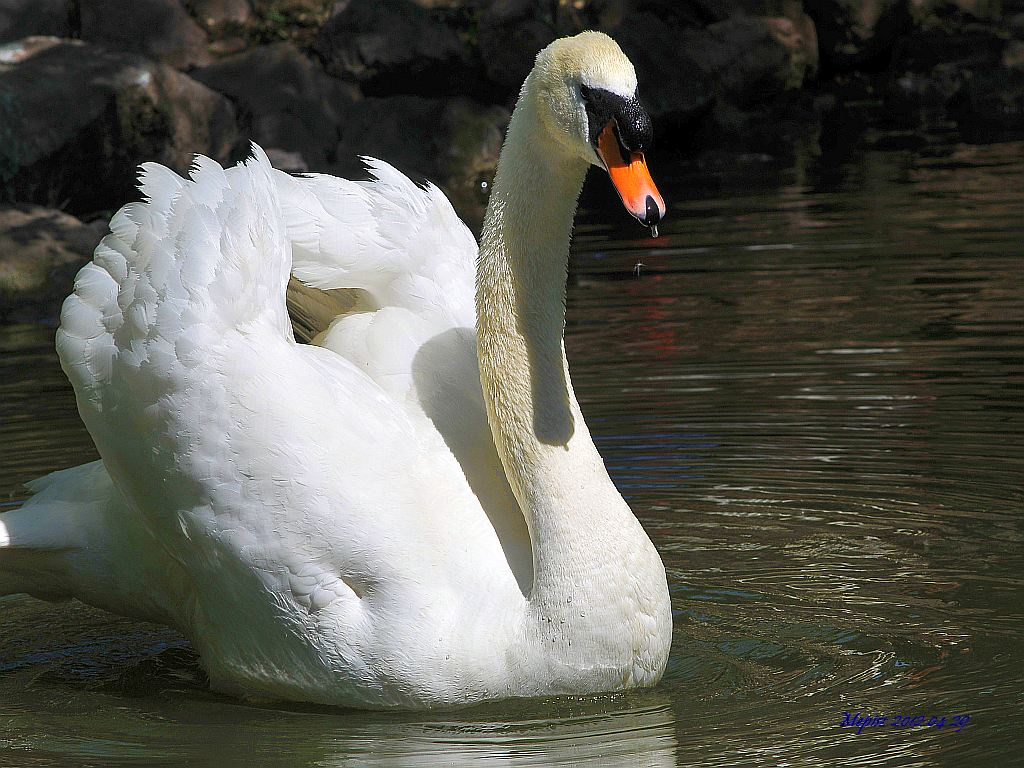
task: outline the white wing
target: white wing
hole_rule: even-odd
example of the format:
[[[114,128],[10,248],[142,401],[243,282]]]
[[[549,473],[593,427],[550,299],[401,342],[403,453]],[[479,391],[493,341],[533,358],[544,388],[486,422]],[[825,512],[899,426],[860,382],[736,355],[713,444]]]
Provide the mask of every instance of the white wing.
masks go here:
[[[144,166],[142,189],[149,201],[122,208],[65,304],[57,342],[61,362],[76,391],[80,412],[124,501],[152,535],[160,557],[175,561],[192,582],[192,589],[168,591],[166,611],[194,638],[213,676],[284,694],[293,686],[305,696],[323,680],[294,678],[321,667],[347,673],[329,684],[370,686],[362,656],[374,642],[404,642],[428,607],[435,622],[455,589],[461,594],[452,609],[473,609],[465,590],[494,595],[517,591],[499,542],[461,470],[435,430],[426,428],[353,360],[320,348],[297,345],[291,337],[284,296],[290,267],[288,237],[293,231],[292,204],[286,201],[287,235],[273,170],[259,149],[254,160],[227,171],[200,157],[189,183],[158,165]],[[382,301],[396,301],[370,316],[366,332],[387,309],[443,313],[450,309],[423,293],[422,273],[373,282],[385,269],[376,252],[364,252],[351,268]],[[370,598],[379,600],[380,614],[405,626],[368,635]],[[330,623],[330,648],[317,642]],[[386,340],[366,344],[386,355]],[[296,236],[297,251],[308,241]]]
[[[442,192],[432,184],[422,189],[384,161],[365,158],[373,178],[359,182],[323,175],[292,176],[275,172],[294,262],[293,273],[306,284],[323,289],[360,289],[363,293],[358,309],[338,317],[316,341],[365,372],[413,418],[425,417],[451,450],[492,524],[523,592],[528,594],[532,581],[532,557],[528,528],[506,479],[488,424],[477,368],[474,294],[477,243]]]
[[[356,182],[324,175],[293,177],[277,171],[276,178],[294,262],[294,274],[306,284],[318,288],[358,288],[364,292],[364,310],[337,319],[320,343],[359,365],[384,388],[402,400],[411,393],[415,355],[426,340],[453,328],[474,329],[474,281],[477,246],[470,232],[457,217],[449,202],[436,186],[421,189],[387,163],[366,158],[374,179]]]

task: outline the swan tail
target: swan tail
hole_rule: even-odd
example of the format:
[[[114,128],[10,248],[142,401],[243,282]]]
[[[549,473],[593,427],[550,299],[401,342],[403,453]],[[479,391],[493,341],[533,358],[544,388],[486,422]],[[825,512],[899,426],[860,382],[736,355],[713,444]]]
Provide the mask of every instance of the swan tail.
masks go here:
[[[57,601],[72,597],[60,565],[62,550],[45,545],[15,544],[10,543],[10,528],[19,529],[21,523],[13,511],[0,516],[0,596],[24,593],[44,600]],[[10,521],[3,518],[15,517]]]
[[[0,514],[0,595],[26,593],[45,600],[69,599],[74,596],[69,578],[69,561],[82,547],[84,529],[76,525],[83,517],[82,505],[89,505],[89,498],[82,499],[82,504],[68,505],[70,500],[81,487],[82,470],[92,465],[52,473],[26,484],[33,494],[22,507]]]
[[[146,540],[152,538],[130,513],[100,460],[84,465],[51,473],[26,484],[33,495],[19,508],[0,514],[0,596],[23,593],[45,600],[58,601],[74,598],[114,612],[169,623],[168,590],[159,579],[153,579],[148,571],[159,572],[165,581],[176,573],[175,563],[160,561],[159,548]],[[147,565],[138,558],[143,552],[154,561]]]

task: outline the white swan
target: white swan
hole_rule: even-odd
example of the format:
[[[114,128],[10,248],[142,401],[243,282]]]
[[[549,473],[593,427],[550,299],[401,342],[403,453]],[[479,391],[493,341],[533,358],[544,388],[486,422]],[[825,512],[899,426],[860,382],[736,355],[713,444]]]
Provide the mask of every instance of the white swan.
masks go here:
[[[474,241],[437,188],[421,189],[383,162],[368,161],[376,180],[356,183],[325,176],[294,178],[273,170],[258,147],[252,160],[228,171],[201,157],[187,182],[159,165],[144,165],[141,187],[148,201],[123,207],[64,305],[57,349],[102,460],[36,480],[25,506],[0,516],[0,593],[27,592],[49,599],[73,597],[119,613],[175,625],[192,640],[216,689],[236,694],[377,708],[457,705],[504,697],[584,693],[655,684],[665,668],[672,620],[664,569],[656,550],[610,481],[571,388],[562,340],[568,243],[579,190],[589,164],[607,166],[629,210],[649,225],[665,213],[642,160],[651,125],[637,100],[634,68],[610,38],[591,32],[555,42],[540,53],[515,109],[495,180],[477,261],[474,323]],[[360,307],[335,321],[316,347],[294,343],[284,300],[290,270],[315,287],[361,289]]]

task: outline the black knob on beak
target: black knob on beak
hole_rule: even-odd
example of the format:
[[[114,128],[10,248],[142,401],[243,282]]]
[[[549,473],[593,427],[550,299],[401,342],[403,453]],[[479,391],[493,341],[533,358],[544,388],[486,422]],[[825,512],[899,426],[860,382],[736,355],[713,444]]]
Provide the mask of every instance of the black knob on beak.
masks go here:
[[[646,199],[646,212],[642,222],[646,226],[651,227],[659,223],[662,217],[661,211],[653,196],[647,194]]]

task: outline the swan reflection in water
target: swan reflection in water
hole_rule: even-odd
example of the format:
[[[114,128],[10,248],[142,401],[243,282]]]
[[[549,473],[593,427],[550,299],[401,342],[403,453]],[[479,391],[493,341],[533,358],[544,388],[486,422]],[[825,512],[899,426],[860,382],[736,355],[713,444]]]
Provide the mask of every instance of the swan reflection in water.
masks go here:
[[[390,766],[401,767],[502,765],[509,766],[666,767],[677,764],[676,720],[669,697],[658,690],[580,698],[514,700],[462,710],[416,713],[363,711],[312,706],[244,703],[209,691],[193,654],[179,640],[155,657],[138,656],[137,645],[169,639],[152,633],[160,630],[109,618],[85,609],[101,630],[124,629],[126,642],[137,647],[125,650],[94,635],[90,647],[102,656],[87,669],[80,662],[89,654],[56,640],[29,657],[0,652],[10,662],[0,678],[0,711],[3,715],[0,752],[9,747],[27,764],[75,764],[79,760],[127,761],[147,765],[235,765],[242,759],[258,766]],[[130,657],[112,668],[109,661],[123,651]]]
[[[381,720],[338,732],[334,743],[340,752],[325,757],[322,764],[332,766],[476,766],[486,760],[488,765],[528,766],[566,765],[614,768],[619,766],[666,767],[675,765],[676,747],[674,715],[666,700],[662,703],[657,696],[647,696],[648,701],[634,708],[608,709],[607,699],[580,705],[585,712],[560,718],[518,719],[522,712],[497,720],[446,720],[401,722]],[[551,703],[545,701],[545,706],[536,708],[538,712],[548,709]]]

